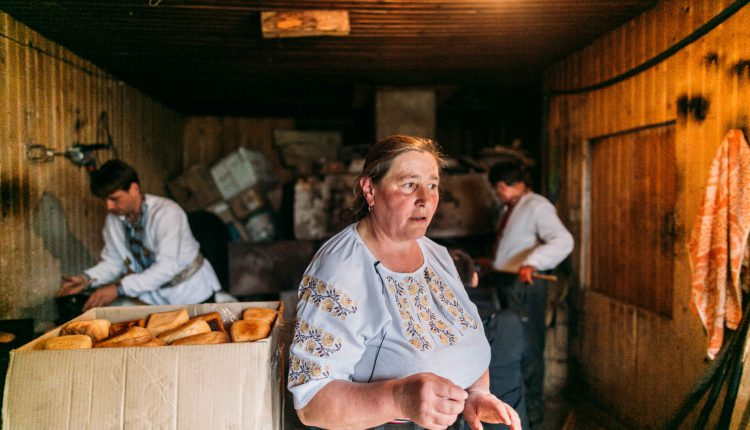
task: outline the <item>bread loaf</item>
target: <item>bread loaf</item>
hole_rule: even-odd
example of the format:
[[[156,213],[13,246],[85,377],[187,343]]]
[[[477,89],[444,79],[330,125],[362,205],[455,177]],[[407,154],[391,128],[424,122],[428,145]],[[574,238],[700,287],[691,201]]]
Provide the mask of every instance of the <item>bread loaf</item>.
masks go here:
[[[194,345],[217,344],[225,343],[229,342],[229,337],[226,332],[218,331],[210,331],[212,332],[198,334],[182,338],[175,341],[170,344],[171,346],[186,345]]]
[[[169,344],[179,339],[198,334],[212,332],[207,322],[200,320],[191,320],[176,328],[162,333],[157,338]]]
[[[268,337],[271,330],[270,324],[264,321],[256,320],[240,320],[233,323],[230,329],[233,342],[246,342],[259,340]]]
[[[189,320],[189,316],[187,310],[183,308],[171,312],[155,313],[150,315],[147,322],[146,327],[154,336],[158,336],[160,334],[178,327]]]
[[[257,320],[267,322],[268,326],[272,326],[275,320],[278,311],[268,308],[252,307],[244,310],[242,316],[242,320]]]
[[[144,337],[148,339],[149,338],[153,339],[154,337],[148,329],[136,326],[132,326],[122,333],[108,338],[102,341],[95,344],[95,348],[106,347],[119,347],[118,343],[120,343],[129,339],[142,338]]]
[[[77,334],[88,335],[95,342],[105,339],[109,336],[111,325],[109,321],[105,319],[93,319],[95,320],[77,321],[70,322],[63,326],[60,332],[60,336]]]
[[[97,348],[109,348],[132,347],[149,347],[166,346],[166,343],[148,334],[148,335],[122,339],[112,342],[100,343],[95,346]]]
[[[93,341],[90,336],[81,334],[75,334],[71,335],[65,335],[49,339],[44,344],[44,349],[49,350],[59,350],[82,349],[92,348]]]
[[[145,328],[146,322],[145,324],[145,319],[135,319],[137,320],[132,320],[115,323],[111,324],[109,332],[109,336],[117,335],[122,333],[132,326],[136,326]]]
[[[220,331],[226,333],[226,330],[223,323],[221,316],[218,312],[212,312],[210,313],[204,314],[193,317],[191,320],[201,320],[207,322],[212,331]]]

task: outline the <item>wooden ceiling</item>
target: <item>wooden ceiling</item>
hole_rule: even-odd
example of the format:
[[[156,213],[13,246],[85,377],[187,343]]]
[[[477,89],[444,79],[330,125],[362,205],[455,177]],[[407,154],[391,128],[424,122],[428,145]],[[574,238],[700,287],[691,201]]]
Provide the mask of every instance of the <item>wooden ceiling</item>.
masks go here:
[[[356,103],[361,90],[381,86],[483,85],[494,86],[540,81],[542,70],[653,6],[657,0],[429,0],[407,1],[383,0],[268,0],[262,1],[220,0],[2,0],[0,8],[18,20],[162,102],[188,114],[281,114],[309,110],[346,109]],[[260,12],[289,10],[348,10],[351,28],[349,36],[265,39],[261,35]]]

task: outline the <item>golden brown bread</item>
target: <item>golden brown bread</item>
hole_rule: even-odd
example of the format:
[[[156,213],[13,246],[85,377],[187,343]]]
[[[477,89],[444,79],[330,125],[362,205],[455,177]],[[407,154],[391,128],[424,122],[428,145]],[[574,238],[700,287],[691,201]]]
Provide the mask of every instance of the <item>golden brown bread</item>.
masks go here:
[[[139,338],[143,337],[154,338],[154,337],[148,329],[141,327],[136,326],[132,326],[121,333],[117,335],[109,337],[100,342],[96,343],[94,347],[109,347],[112,345],[131,339]]]
[[[81,349],[87,349],[92,347],[92,340],[90,336],[81,334],[74,334],[72,335],[65,335],[49,339],[45,342],[44,349],[49,350],[58,350]]]
[[[114,342],[100,343],[95,345],[96,348],[107,348],[130,347],[149,347],[166,346],[166,343],[148,334],[148,335],[122,339]]]
[[[171,346],[180,345],[193,345],[216,344],[226,343],[229,342],[229,337],[226,332],[218,331],[210,331],[212,332],[198,334],[182,338],[175,341],[170,344]]]
[[[264,321],[256,320],[240,320],[233,323],[230,329],[233,342],[246,342],[259,340],[268,337],[271,330],[270,324]]]
[[[244,310],[242,316],[242,320],[257,320],[267,322],[268,326],[272,326],[275,320],[278,311],[268,308],[252,307]]]
[[[109,336],[111,324],[108,320],[104,319],[93,319],[95,320],[79,321],[70,322],[63,326],[60,332],[60,336],[78,334],[87,335],[91,337],[94,342],[102,340]]]
[[[158,336],[160,334],[178,327],[189,320],[189,316],[187,311],[185,308],[169,312],[155,313],[150,315],[147,322],[146,327],[154,336]]]
[[[223,323],[221,316],[218,312],[212,312],[210,313],[204,314],[193,317],[191,320],[202,320],[208,323],[212,331],[220,331],[226,333],[226,330]]]
[[[111,324],[109,334],[109,336],[117,335],[122,333],[132,326],[144,327],[145,329],[146,324],[145,319],[137,319],[133,320],[125,321]]]
[[[169,344],[181,338],[203,333],[209,333],[211,330],[207,322],[202,320],[191,320],[178,327],[160,334],[157,338]]]

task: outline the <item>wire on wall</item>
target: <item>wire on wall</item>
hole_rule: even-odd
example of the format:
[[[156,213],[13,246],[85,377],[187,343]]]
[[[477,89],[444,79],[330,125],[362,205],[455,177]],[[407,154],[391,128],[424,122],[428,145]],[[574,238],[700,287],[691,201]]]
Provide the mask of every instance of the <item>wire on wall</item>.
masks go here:
[[[25,43],[15,38],[2,33],[0,33],[0,37],[7,39],[19,45],[30,49],[57,60],[85,73],[92,77],[107,79],[113,81],[121,81],[110,74],[104,74],[84,68],[70,60],[63,58],[58,55],[36,46],[30,41]]]
[[[672,56],[688,45],[705,35],[732,16],[750,2],[750,0],[738,0],[686,37],[674,44],[664,51],[641,64],[625,72],[606,80],[593,85],[570,89],[552,90],[548,91],[546,95],[552,96],[584,93],[604,88],[618,83],[636,75],[658,64]]]

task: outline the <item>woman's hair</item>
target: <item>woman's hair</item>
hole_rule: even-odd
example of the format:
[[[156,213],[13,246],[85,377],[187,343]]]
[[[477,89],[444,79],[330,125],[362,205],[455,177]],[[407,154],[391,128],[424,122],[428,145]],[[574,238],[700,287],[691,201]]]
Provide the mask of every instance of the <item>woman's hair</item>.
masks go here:
[[[369,177],[374,184],[378,184],[388,172],[394,159],[404,153],[411,151],[427,152],[435,157],[439,169],[444,165],[444,159],[440,147],[436,142],[426,138],[403,135],[391,135],[380,140],[369,149],[362,171],[354,185],[356,198],[354,206],[354,221],[358,221],[366,216],[368,212],[368,205],[360,185],[360,178]]]
[[[133,183],[139,184],[138,176],[135,170],[129,165],[123,161],[118,159],[114,159],[106,162],[97,170],[93,172],[90,177],[90,188],[92,193],[99,198],[105,199],[113,193],[119,190],[127,191]]]

